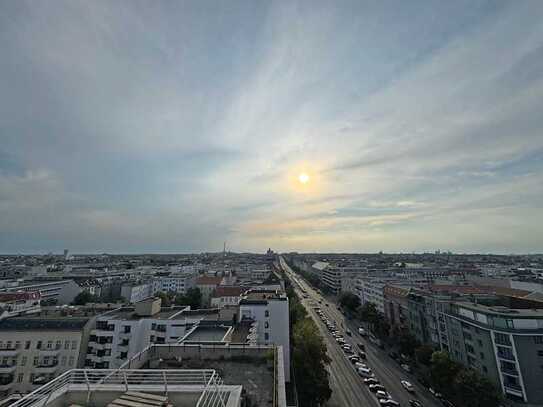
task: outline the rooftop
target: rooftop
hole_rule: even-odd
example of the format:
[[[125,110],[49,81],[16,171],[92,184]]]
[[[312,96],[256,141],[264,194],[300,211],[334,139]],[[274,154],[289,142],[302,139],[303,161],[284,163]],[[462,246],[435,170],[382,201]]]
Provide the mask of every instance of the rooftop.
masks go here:
[[[225,326],[197,326],[183,341],[196,342],[218,342],[223,341],[228,332],[230,328]]]

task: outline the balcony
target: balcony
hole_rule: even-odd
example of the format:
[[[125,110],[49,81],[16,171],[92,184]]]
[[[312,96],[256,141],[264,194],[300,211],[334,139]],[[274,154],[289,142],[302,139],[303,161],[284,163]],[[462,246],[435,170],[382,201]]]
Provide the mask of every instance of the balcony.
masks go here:
[[[14,375],[7,375],[3,374],[5,375],[0,375],[0,391],[5,391],[9,389],[12,385],[14,381]]]
[[[0,365],[0,374],[8,374],[13,373],[16,369],[16,364],[7,364],[5,365]]]
[[[39,349],[39,355],[40,357],[51,356],[56,356],[60,353],[61,349],[60,347],[56,348],[43,348]]]
[[[44,364],[38,365],[34,368],[37,373],[44,374],[52,374],[56,372],[58,368],[58,361],[54,363]]]
[[[19,354],[20,350],[20,348],[18,347],[12,346],[14,347],[8,347],[0,348],[0,357],[15,357]]]

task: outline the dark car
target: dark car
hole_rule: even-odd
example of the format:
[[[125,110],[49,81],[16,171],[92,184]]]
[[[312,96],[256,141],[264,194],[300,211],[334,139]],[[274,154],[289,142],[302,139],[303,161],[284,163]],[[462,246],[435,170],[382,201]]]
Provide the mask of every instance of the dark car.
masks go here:
[[[350,330],[347,330],[345,331],[346,335],[351,336],[352,336],[352,334]]]
[[[386,389],[383,385],[379,384],[373,384],[369,386],[370,391],[374,392],[381,391],[386,391]]]
[[[409,400],[409,406],[412,407],[423,407],[422,403],[420,401],[416,400]]]
[[[365,345],[361,342],[360,342],[356,345],[358,346],[360,350],[365,351]]]
[[[362,351],[358,351],[358,356],[362,359],[366,359],[366,353]]]
[[[390,352],[389,355],[392,359],[396,360],[400,357],[399,356],[398,354],[394,352]]]
[[[377,378],[371,377],[369,378],[364,379],[364,382],[366,385],[379,384],[379,380]]]

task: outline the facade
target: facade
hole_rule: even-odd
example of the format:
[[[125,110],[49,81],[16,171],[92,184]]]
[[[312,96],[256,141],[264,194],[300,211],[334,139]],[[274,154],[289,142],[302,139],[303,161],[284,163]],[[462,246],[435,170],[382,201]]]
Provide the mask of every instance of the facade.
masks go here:
[[[0,320],[10,317],[17,316],[39,312],[41,308],[40,303],[41,298],[39,292],[15,292],[11,293],[0,293]]]
[[[160,292],[174,292],[178,294],[184,295],[191,288],[195,286],[198,275],[196,271],[188,271],[186,272],[177,272],[173,273],[163,276],[155,276],[153,280],[153,293]]]
[[[26,292],[39,292],[43,302],[49,300],[54,302],[59,305],[68,304],[72,303],[74,299],[82,290],[80,286],[70,279],[66,279],[64,280],[57,280],[51,281],[47,280],[39,281],[26,282],[22,285],[14,287],[9,287],[2,290],[2,292],[17,292],[21,291]]]
[[[202,304],[205,306],[209,306],[211,297],[216,288],[221,284],[222,277],[209,276],[200,276],[196,281],[196,285],[200,290],[202,297]]]
[[[481,303],[459,302],[453,303],[449,312],[443,314],[443,320],[446,327],[446,340],[442,340],[442,346],[447,347],[451,358],[478,371],[492,380],[499,389],[508,397],[531,404],[543,405],[543,368],[543,303],[539,303],[511,298],[498,298],[493,301],[486,301],[487,305]]]
[[[153,283],[147,282],[145,283],[126,283],[121,286],[121,296],[129,303],[134,303],[142,301],[154,295],[153,287]]]
[[[239,305],[239,322],[249,321],[252,323],[251,332],[248,338],[250,343],[257,345],[266,345],[273,344],[282,346],[286,378],[286,381],[290,381],[290,352],[289,329],[289,303],[287,295],[281,291],[261,290],[249,290],[243,295]]]
[[[382,280],[378,279],[364,278],[359,278],[357,284],[359,288],[359,293],[360,301],[362,305],[368,302],[375,304],[377,310],[383,313],[385,312],[384,303],[385,303],[384,294],[384,288],[386,284]]]
[[[30,392],[66,371],[83,365],[83,361],[80,355],[85,353],[90,330],[94,323],[94,317],[81,313],[68,314],[63,311],[43,311],[38,314],[9,318],[0,321],[0,395],[6,396],[14,392]]]
[[[322,269],[321,282],[332,294],[337,295],[341,290],[342,271],[341,268],[329,264]]]
[[[228,306],[237,306],[241,299],[242,294],[246,289],[236,286],[219,286],[215,291],[211,298],[211,308],[222,308]]]
[[[403,287],[391,285],[386,285],[383,290],[384,298],[384,314],[390,325],[392,330],[404,331],[408,329],[408,316],[409,318],[408,299],[409,289]]]

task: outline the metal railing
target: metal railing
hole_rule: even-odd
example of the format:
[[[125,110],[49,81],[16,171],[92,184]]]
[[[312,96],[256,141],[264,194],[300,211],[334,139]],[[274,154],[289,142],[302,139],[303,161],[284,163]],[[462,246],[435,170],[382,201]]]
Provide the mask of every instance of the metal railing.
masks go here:
[[[87,406],[91,403],[92,397],[95,392],[106,391],[117,391],[121,392],[136,391],[160,392],[166,396],[173,391],[183,391],[179,386],[189,386],[190,391],[202,391],[196,407],[224,407],[228,398],[228,390],[222,387],[223,381],[215,370],[210,369],[192,370],[185,369],[181,370],[175,370],[169,369],[165,370],[145,369],[132,370],[124,369],[119,370],[103,369],[73,369],[65,373],[17,401],[9,407],[45,407],[51,401],[71,391],[80,391],[87,392]]]

